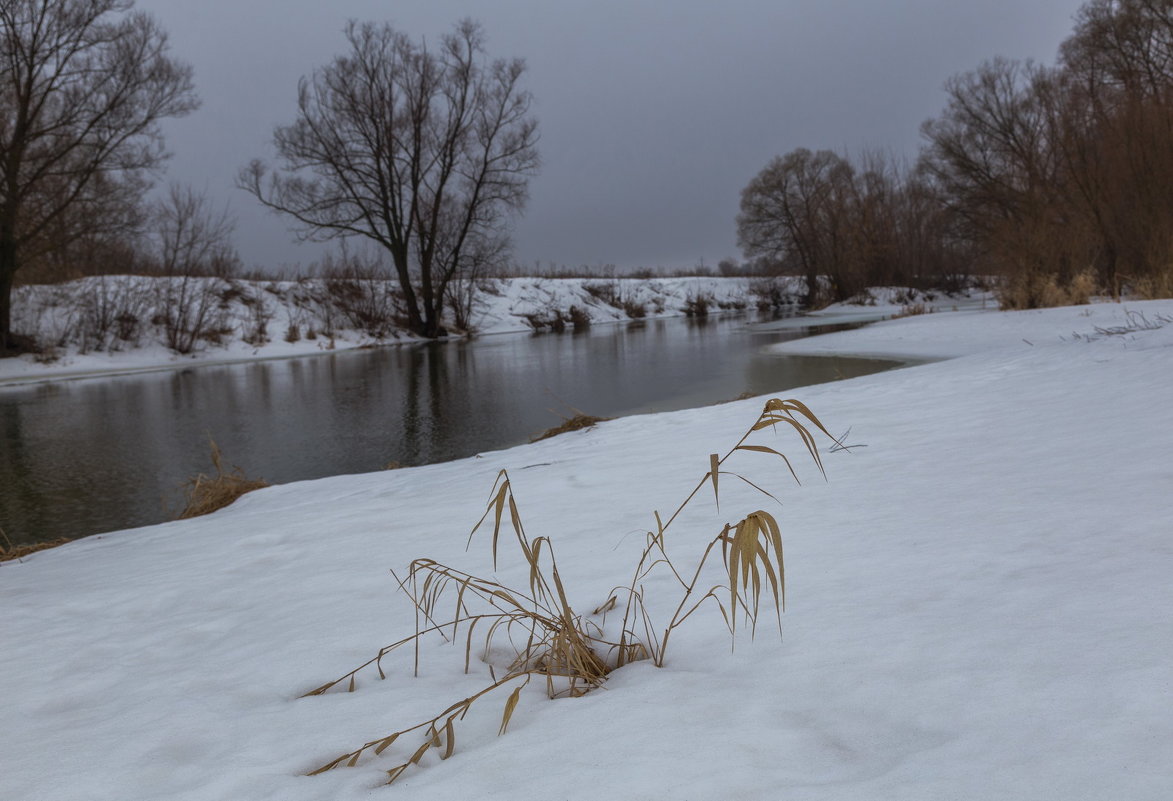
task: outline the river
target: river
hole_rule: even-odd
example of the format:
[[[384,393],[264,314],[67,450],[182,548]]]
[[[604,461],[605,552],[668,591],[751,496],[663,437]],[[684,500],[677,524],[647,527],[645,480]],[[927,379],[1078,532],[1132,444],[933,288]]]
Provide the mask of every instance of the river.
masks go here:
[[[377,470],[390,464],[415,465],[454,459],[522,443],[577,411],[607,417],[680,409],[881,371],[897,363],[863,359],[783,356],[765,353],[768,344],[813,333],[813,329],[767,330],[737,315],[712,318],[655,320],[564,334],[488,336],[477,340],[338,352],[307,357],[0,388],[0,526],[14,545],[152,524],[173,518],[182,505],[181,486],[190,475],[211,470],[208,441],[214,439],[229,464],[274,483]]]

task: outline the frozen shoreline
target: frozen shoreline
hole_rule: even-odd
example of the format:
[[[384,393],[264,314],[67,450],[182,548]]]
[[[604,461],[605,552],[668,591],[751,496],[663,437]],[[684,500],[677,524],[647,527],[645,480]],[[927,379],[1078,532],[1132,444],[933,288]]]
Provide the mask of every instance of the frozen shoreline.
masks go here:
[[[761,409],[761,398],[693,410],[620,419],[589,430],[450,463],[261,489],[210,517],[103,535],[1,566],[0,679],[21,690],[4,701],[9,744],[0,760],[6,799],[72,801],[370,798],[726,798],[855,801],[859,798],[1085,800],[1173,796],[1173,773],[1164,750],[1173,738],[1173,703],[1167,679],[1173,648],[1161,610],[1173,605],[1169,455],[1173,449],[1173,327],[1173,300],[1002,314],[939,312],[786,344],[785,350],[951,359],[791,392],[858,449],[825,455],[827,482],[803,461],[793,438],[762,433],[762,442],[790,453],[804,483],[796,487],[767,456],[748,454],[732,468],[779,494],[783,508],[724,479],[720,512],[704,497],[672,530],[670,546],[683,562],[724,524],[760,507],[776,511],[787,547],[785,639],[740,637],[734,654],[716,609],[701,609],[677,635],[665,669],[639,664],[614,672],[605,690],[576,700],[548,701],[535,685],[524,692],[507,734],[496,738],[503,696],[463,723],[452,759],[427,758],[392,787],[379,789],[385,770],[408,758],[397,750],[314,778],[301,775],[324,761],[443,709],[486,684],[487,668],[475,659],[469,677],[451,646],[424,649],[420,679],[411,678],[411,658],[391,666],[388,681],[362,679],[356,691],[298,700],[300,694],[349,670],[413,629],[413,611],[387,571],[423,556],[524,587],[528,571],[508,558],[493,572],[486,540],[464,545],[499,469],[509,468],[528,532],[551,536],[573,606],[589,612],[628,574],[654,510],[672,508],[708,469],[708,454],[730,447]],[[673,605],[670,580],[647,587],[654,615]],[[1130,322],[1129,310],[1160,327],[1110,334]]]

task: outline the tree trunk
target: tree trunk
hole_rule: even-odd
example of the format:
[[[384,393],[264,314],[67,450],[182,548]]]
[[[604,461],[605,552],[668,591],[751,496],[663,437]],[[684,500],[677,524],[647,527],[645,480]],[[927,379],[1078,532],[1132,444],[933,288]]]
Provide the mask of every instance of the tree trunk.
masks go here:
[[[1120,297],[1117,269],[1118,257],[1116,248],[1113,242],[1109,240],[1106,245],[1103,255],[1102,280],[1106,287],[1112,295],[1113,299],[1119,301]]]
[[[15,273],[18,267],[16,242],[13,236],[6,236],[0,231],[0,356],[6,355],[11,351],[16,351],[16,344],[11,332],[11,297]]]
[[[421,290],[420,295],[423,307],[424,323],[422,334],[425,338],[433,339],[448,335],[441,322],[443,306],[442,293],[437,293],[432,278],[433,265],[431,253],[421,254],[420,274],[421,282]]]
[[[423,336],[432,339],[447,336],[447,330],[442,324],[442,316],[443,298],[434,298],[427,303],[424,310],[425,315]]]
[[[407,309],[408,323],[412,331],[423,336],[428,336],[425,332],[424,320],[420,313],[418,300],[412,284],[408,262],[407,248],[389,248],[399,283]]]

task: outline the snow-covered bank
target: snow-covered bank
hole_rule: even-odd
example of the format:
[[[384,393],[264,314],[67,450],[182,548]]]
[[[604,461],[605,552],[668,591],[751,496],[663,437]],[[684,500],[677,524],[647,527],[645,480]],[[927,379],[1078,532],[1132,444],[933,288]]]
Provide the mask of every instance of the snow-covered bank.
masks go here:
[[[974,308],[955,311],[944,311],[885,321],[883,325],[871,327],[866,335],[848,331],[780,343],[770,349],[775,352],[802,355],[832,355],[890,359],[943,359],[1001,349],[1008,352],[1087,337],[1097,338],[1134,329],[1162,326],[1169,322],[1170,300],[1116,303],[1106,302],[1080,306],[997,313],[992,316]]]
[[[1121,335],[1099,334],[1111,306],[1017,314],[933,314],[835,335],[842,350],[865,352],[905,341],[913,323],[970,356],[792,392],[859,449],[825,454],[828,482],[795,457],[804,485],[794,486],[774,459],[750,452],[730,466],[780,495],[782,508],[724,478],[720,513],[705,496],[670,532],[669,548],[683,564],[724,524],[760,507],[777,513],[787,548],[787,607],[781,644],[764,625],[754,642],[742,636],[734,654],[716,610],[698,611],[676,635],[665,669],[639,664],[614,673],[606,689],[575,700],[547,701],[536,684],[526,689],[506,735],[496,738],[503,696],[460,724],[455,755],[443,763],[431,756],[389,788],[379,787],[386,770],[412,754],[415,739],[378,757],[313,778],[300,775],[345,751],[434,714],[487,683],[487,669],[473,658],[473,676],[462,676],[463,644],[424,650],[420,678],[411,678],[411,655],[390,664],[388,680],[361,679],[356,690],[300,700],[297,696],[348,671],[415,627],[413,612],[387,571],[425,555],[477,573],[493,572],[485,539],[463,548],[499,468],[508,467],[530,537],[551,535],[573,607],[585,613],[628,577],[654,509],[670,510],[757,415],[762,399],[676,413],[626,418],[548,441],[448,464],[272,487],[210,517],[91,538],[0,568],[0,671],[5,748],[0,753],[0,795],[8,801],[413,798],[726,799],[1032,799],[1156,801],[1173,797],[1171,660],[1173,473],[1173,325]],[[507,558],[495,574],[506,584],[526,585],[527,571]],[[659,614],[676,599],[667,580],[646,588]],[[1173,302],[1130,304],[1152,320],[1173,316]],[[764,432],[758,441],[799,456],[796,441]]]
[[[900,287],[871,287],[849,302],[837,303],[793,317],[787,317],[759,325],[760,330],[781,330],[816,326],[857,325],[910,314],[924,314],[953,311],[998,311],[998,304],[994,291],[971,289],[952,295],[936,291],[923,291]]]
[[[421,341],[396,323],[395,289],[389,282],[364,279],[314,279],[258,282],[209,278],[154,279],[137,276],[104,276],[51,286],[22,287],[16,293],[13,328],[50,346],[47,355],[0,359],[0,384],[70,378],[309,355],[329,351]],[[598,323],[666,317],[740,309],[785,301],[801,291],[799,279],[779,279],[769,282],[745,278],[682,277],[649,279],[514,278],[485,280],[469,309],[470,326],[481,335],[573,326],[575,319]],[[184,354],[167,346],[178,339]]]

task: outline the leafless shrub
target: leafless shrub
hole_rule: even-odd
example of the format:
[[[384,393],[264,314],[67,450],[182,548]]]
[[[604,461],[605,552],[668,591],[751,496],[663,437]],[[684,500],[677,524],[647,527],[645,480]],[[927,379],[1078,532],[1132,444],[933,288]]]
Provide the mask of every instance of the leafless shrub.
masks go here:
[[[407,327],[399,297],[377,255],[352,253],[343,248],[339,254],[326,256],[321,265],[322,282],[327,294],[322,300],[323,330],[332,331],[340,327],[354,328],[376,339],[387,338],[396,327]]]
[[[690,294],[686,299],[683,310],[687,317],[708,317],[710,306],[714,304],[713,298],[709,295],[705,293],[699,293],[695,294]]]
[[[523,317],[534,332],[550,331],[556,333],[561,333],[565,331],[567,321],[563,314],[557,309],[548,309],[543,311],[526,314]]]
[[[141,278],[126,276],[98,276],[85,281],[79,296],[78,322],[75,338],[80,351],[102,350],[113,351],[138,344],[143,322],[149,315],[151,293]]]
[[[242,323],[241,338],[244,342],[255,347],[262,346],[270,341],[268,326],[276,312],[262,293],[255,294],[247,293],[241,298],[248,311],[247,319]]]
[[[484,294],[500,297],[504,296],[503,283],[499,278],[486,278],[479,284],[479,291]]]
[[[772,311],[797,305],[800,300],[787,290],[787,286],[782,280],[775,278],[759,278],[752,281],[749,286],[749,293],[759,311]]]
[[[573,325],[575,330],[583,330],[588,329],[591,325],[591,318],[588,312],[584,309],[576,305],[572,305],[569,310],[568,315],[569,322]]]
[[[509,250],[509,239],[503,235],[481,237],[469,243],[461,257],[462,265],[453,272],[444,290],[452,322],[457,329],[468,332],[476,331],[478,319],[486,305],[481,294],[501,294],[495,277],[502,272]]]
[[[224,330],[233,330],[224,324],[225,316],[219,305],[219,297],[215,292],[212,280],[183,275],[175,277],[160,279],[156,284],[156,315],[153,321],[161,328],[165,345],[179,354],[191,354],[200,341],[219,341]]]
[[[623,308],[623,302],[617,279],[609,281],[603,281],[583,282],[582,287],[585,292],[600,301],[616,308]]]
[[[641,319],[646,317],[647,313],[647,308],[646,304],[630,299],[626,299],[623,303],[622,307],[625,314],[631,319]]]
[[[1157,313],[1153,319],[1149,319],[1144,313],[1133,310],[1126,310],[1125,315],[1126,321],[1123,325],[1108,327],[1095,327],[1096,333],[1100,336],[1122,336],[1140,331],[1157,330],[1173,323],[1173,317]]]
[[[205,197],[186,186],[173,183],[168,193],[155,207],[152,221],[158,248],[158,265],[163,278],[157,282],[156,317],[163,331],[165,345],[178,353],[191,353],[199,342],[207,339],[208,332],[225,328],[224,295],[236,291],[236,285],[226,280],[239,268],[239,261],[231,244],[234,223],[227,210],[214,211]]]

